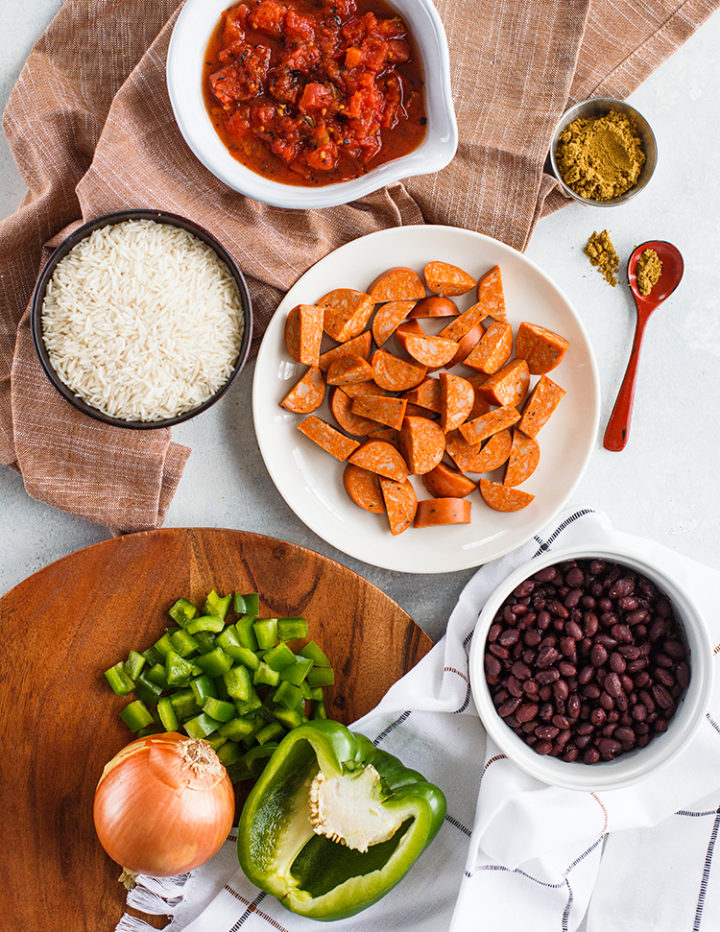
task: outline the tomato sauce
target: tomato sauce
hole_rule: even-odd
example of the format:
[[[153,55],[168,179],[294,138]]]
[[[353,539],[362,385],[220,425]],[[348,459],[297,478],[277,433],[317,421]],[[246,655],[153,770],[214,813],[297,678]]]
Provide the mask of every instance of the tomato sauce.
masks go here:
[[[423,76],[414,40],[400,17],[382,0],[244,0],[225,10],[206,50],[203,80],[206,106],[216,131],[233,157],[257,173],[282,183],[318,187],[359,177],[379,165],[411,152],[421,143],[427,131]]]

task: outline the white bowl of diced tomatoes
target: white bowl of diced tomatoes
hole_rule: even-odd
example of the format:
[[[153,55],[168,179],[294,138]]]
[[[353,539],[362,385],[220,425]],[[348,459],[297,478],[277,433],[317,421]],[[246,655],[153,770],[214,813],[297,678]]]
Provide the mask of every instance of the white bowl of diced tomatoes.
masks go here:
[[[177,125],[191,150],[207,169],[234,190],[270,205],[295,209],[326,207],[350,202],[404,178],[439,171],[453,159],[457,146],[457,130],[451,94],[448,46],[442,22],[431,0],[392,0],[392,4],[370,0],[328,0],[315,8],[300,0],[245,0],[231,5],[227,0],[187,0],[175,24],[167,58],[167,85]]]

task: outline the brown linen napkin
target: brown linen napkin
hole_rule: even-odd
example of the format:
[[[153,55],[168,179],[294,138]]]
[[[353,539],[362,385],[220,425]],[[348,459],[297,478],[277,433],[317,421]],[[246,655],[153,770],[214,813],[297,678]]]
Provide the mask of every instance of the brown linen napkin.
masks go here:
[[[31,54],[5,111],[4,128],[29,191],[18,212],[0,225],[0,276],[4,286],[0,314],[0,462],[19,467],[29,494],[71,512],[127,531],[161,524],[189,451],[170,442],[168,431],[134,432],[107,427],[80,415],[55,393],[42,374],[30,341],[26,310],[45,243],[73,221],[128,207],[159,207],[187,216],[213,231],[232,253],[249,279],[255,307],[255,346],[282,294],[315,260],[345,242],[383,227],[428,222],[478,229],[523,250],[539,216],[564,203],[544,165],[554,124],[570,102],[600,93],[624,98],[720,5],[720,0],[486,0],[436,0],[448,33],[460,144],[455,161],[441,173],[401,183],[348,206],[303,213],[271,208],[231,192],[194,159],[175,126],[165,88],[164,62],[179,0],[68,0]]]

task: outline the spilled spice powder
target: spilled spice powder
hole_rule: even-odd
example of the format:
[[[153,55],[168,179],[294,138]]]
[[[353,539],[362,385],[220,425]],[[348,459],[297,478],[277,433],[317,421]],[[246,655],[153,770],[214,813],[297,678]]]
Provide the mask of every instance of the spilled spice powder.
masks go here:
[[[638,260],[636,271],[638,289],[641,295],[648,296],[660,278],[662,274],[662,263],[656,251],[652,249],[645,249]]]
[[[619,257],[613,245],[608,231],[604,230],[599,233],[595,231],[590,237],[584,249],[585,254],[589,257],[591,265],[596,266],[607,282],[614,287],[617,283],[616,274],[619,264]]]
[[[625,193],[637,183],[645,158],[641,139],[634,121],[626,113],[612,111],[601,117],[579,118],[568,125],[559,138],[556,156],[558,168],[565,183],[579,196],[599,201],[608,201]]]

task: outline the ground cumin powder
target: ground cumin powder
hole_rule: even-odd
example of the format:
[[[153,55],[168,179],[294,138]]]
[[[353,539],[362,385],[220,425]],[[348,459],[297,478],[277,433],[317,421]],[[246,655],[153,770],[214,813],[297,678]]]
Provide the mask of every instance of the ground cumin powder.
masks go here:
[[[656,251],[651,249],[645,249],[638,260],[636,271],[638,289],[641,295],[648,296],[660,278],[662,273],[662,263]]]
[[[624,194],[637,183],[645,158],[641,140],[635,123],[626,113],[611,111],[604,116],[589,118],[579,118],[569,124],[560,136],[556,156],[558,168],[565,183],[578,195],[593,200],[606,201]]]
[[[616,274],[619,264],[619,257],[611,241],[607,229],[600,232],[593,232],[584,250],[590,261],[591,265],[596,266],[607,282],[615,288],[616,282]]]

